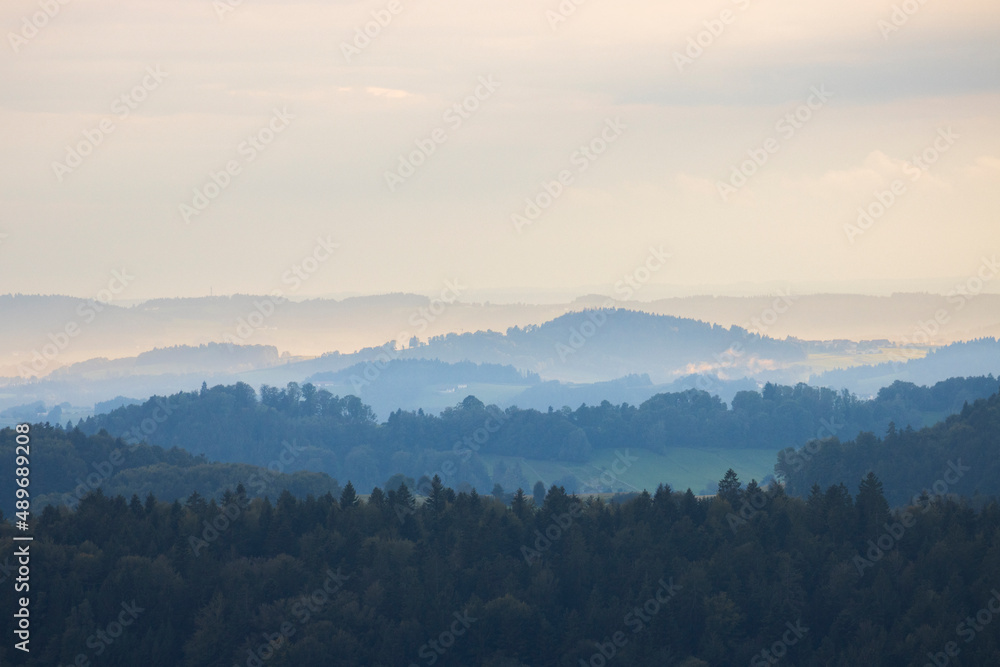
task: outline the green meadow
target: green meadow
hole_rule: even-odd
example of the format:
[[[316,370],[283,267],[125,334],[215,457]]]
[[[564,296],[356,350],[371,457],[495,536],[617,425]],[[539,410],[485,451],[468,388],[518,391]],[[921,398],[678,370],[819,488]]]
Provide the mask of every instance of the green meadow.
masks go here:
[[[514,457],[482,455],[482,459],[490,471],[500,460],[509,466],[517,462],[528,481],[527,492],[539,480],[548,485],[569,475],[575,476],[580,482],[581,490],[595,485],[622,492],[647,490],[653,492],[660,483],[667,483],[675,490],[684,491],[689,488],[697,494],[711,489],[731,467],[745,484],[754,478],[759,481],[772,474],[778,451],[767,449],[707,449],[675,448],[664,454],[643,449],[631,448],[627,450],[619,450],[621,458],[612,450],[599,450],[585,463],[562,462]],[[603,474],[604,482],[596,482]]]

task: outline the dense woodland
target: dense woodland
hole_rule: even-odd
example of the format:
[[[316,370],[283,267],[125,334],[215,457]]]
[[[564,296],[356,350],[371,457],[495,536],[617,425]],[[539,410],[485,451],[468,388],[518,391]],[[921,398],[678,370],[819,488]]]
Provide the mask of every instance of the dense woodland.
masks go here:
[[[1,664],[147,667],[261,665],[290,667],[448,665],[499,667],[605,665],[765,665],[779,657],[784,665],[923,665],[930,655],[959,650],[960,665],[991,665],[1000,662],[1000,633],[988,606],[1000,587],[1000,509],[994,502],[976,510],[950,499],[934,498],[904,513],[891,513],[874,475],[861,481],[854,498],[842,484],[797,500],[775,486],[763,491],[726,473],[718,496],[704,501],[663,488],[620,505],[578,500],[554,486],[537,501],[519,493],[509,507],[489,496],[453,492],[436,483],[429,498],[418,506],[405,486],[360,503],[351,485],[335,496],[249,500],[238,487],[217,503],[195,494],[182,504],[91,494],[74,510],[50,507],[37,519],[32,553],[31,656],[0,643]],[[0,534],[3,553],[12,554],[12,527],[3,523]],[[2,615],[2,635],[12,637],[12,616]]]
[[[44,423],[31,427],[31,488],[34,507],[39,508],[46,503],[73,506],[88,492],[100,488],[110,496],[154,493],[156,497],[170,500],[187,497],[196,490],[208,497],[219,497],[228,488],[244,483],[249,497],[269,495],[273,498],[286,489],[301,498],[308,494],[341,493],[337,481],[322,473],[303,471],[292,472],[294,466],[281,464],[280,453],[269,464],[262,467],[241,463],[216,463],[176,448],[166,449],[129,439],[113,438],[105,432],[86,437],[78,428],[67,431]],[[13,429],[0,429],[0,479],[11,480],[15,478],[15,434]],[[0,499],[0,508],[10,516],[14,509],[14,494],[10,493]]]
[[[0,664],[171,666],[479,665],[493,667],[608,665],[845,665],[1000,665],[1000,513],[994,484],[1000,395],[972,402],[940,425],[919,430],[891,427],[883,440],[865,433],[852,441],[816,440],[797,454],[835,481],[821,487],[799,471],[777,467],[788,486],[743,484],[731,470],[720,479],[718,495],[703,499],[665,487],[612,502],[577,498],[560,486],[489,495],[453,490],[435,478],[423,498],[408,488],[400,474],[362,500],[353,482],[340,487],[325,475],[292,476],[256,489],[261,468],[211,463],[180,450],[144,445],[135,435],[84,434],[82,430],[35,424],[32,490],[69,483],[57,475],[63,460],[94,471],[123,448],[138,466],[115,465],[134,477],[109,479],[76,503],[49,505],[33,521],[30,655],[0,644]],[[245,384],[160,399],[161,413],[154,434],[183,419],[210,419],[210,407],[226,406],[249,423],[321,428],[325,417],[348,434],[406,433],[420,425],[457,422],[467,429],[480,426],[488,409],[472,397],[439,417],[408,413],[378,425],[358,399],[339,399],[308,388],[264,389],[261,401]],[[702,395],[689,392],[655,398],[649,405],[531,414],[530,428],[569,424],[598,442],[658,411],[691,416]],[[896,384],[871,402],[831,393],[859,423],[906,410],[930,414],[992,379],[956,380],[928,389]],[[150,493],[115,494],[114,488],[142,489],[169,469],[203,488],[170,503]],[[750,405],[792,405],[823,392],[800,387],[766,387]],[[930,491],[910,500],[892,473],[930,464]],[[12,555],[14,529],[0,522],[0,549]],[[601,430],[581,417],[608,414],[622,419]],[[887,472],[889,494],[870,462],[893,461]],[[0,565],[0,578],[13,578],[13,556]],[[10,429],[0,432],[0,452],[13,446]],[[960,473],[948,474],[948,461],[964,456]],[[0,630],[11,637],[14,619],[4,614]],[[948,490],[933,487],[937,478],[949,480]]]
[[[480,453],[564,461],[586,461],[595,450],[644,449],[661,452],[674,447],[783,449],[833,435],[846,440],[863,431],[885,434],[893,423],[897,429],[930,425],[961,409],[964,403],[996,393],[999,384],[994,377],[954,378],[926,388],[899,382],[881,390],[875,398],[865,401],[847,392],[808,386],[767,385],[760,391],[741,391],[730,405],[702,390],[659,394],[638,406],[602,404],[545,411],[490,407],[471,396],[439,415],[398,410],[379,424],[370,408],[355,396],[338,397],[311,384],[290,383],[285,389],[262,386],[259,399],[253,388],[243,383],[153,398],[141,405],[130,405],[79,423],[80,430],[93,435],[103,429],[115,436],[143,440],[166,448],[177,447],[218,461],[268,465],[288,440],[300,448],[293,468],[324,472],[341,481],[351,479],[359,488],[370,489],[398,472],[417,479],[429,471],[451,470],[444,482],[456,489],[465,483],[484,492],[500,481],[480,460]]]
[[[888,501],[894,505],[904,504],[923,492],[940,495],[947,494],[998,496],[1000,490],[1000,394],[965,405],[959,413],[930,428],[918,430],[891,426],[883,438],[867,431],[844,443],[835,437],[811,442],[799,449],[781,453],[776,469],[790,494],[805,495],[814,484],[824,487],[841,481],[854,479],[872,471],[884,481]]]

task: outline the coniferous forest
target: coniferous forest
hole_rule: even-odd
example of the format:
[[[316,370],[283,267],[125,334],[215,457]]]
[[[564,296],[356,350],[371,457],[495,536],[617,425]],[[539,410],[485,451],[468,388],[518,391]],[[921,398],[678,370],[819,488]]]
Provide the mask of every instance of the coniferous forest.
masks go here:
[[[3,645],[2,664],[162,666],[493,665],[728,665],[911,665],[952,649],[964,665],[994,665],[999,655],[1000,509],[992,502],[977,508],[951,499],[929,498],[921,505],[890,512],[874,475],[850,491],[842,485],[814,490],[806,500],[790,497],[777,486],[765,491],[727,475],[721,482],[718,497],[703,499],[662,488],[624,503],[582,502],[553,486],[540,501],[519,493],[508,507],[490,496],[454,492],[438,484],[419,506],[405,485],[360,502],[351,485],[335,496],[248,500],[240,487],[216,502],[194,494],[184,503],[91,494],[75,509],[48,507],[38,521],[32,555],[33,636],[30,657]],[[11,527],[3,526],[4,553],[11,553]],[[4,615],[4,636],[12,636],[14,619]],[[4,563],[7,580],[16,574]]]
[[[427,495],[418,497],[404,483],[361,496],[351,481],[335,494],[251,498],[242,482],[211,499],[194,491],[184,502],[88,493],[76,506],[48,505],[36,522],[30,585],[33,644],[29,655],[3,646],[2,664],[49,665],[386,665],[603,665],[611,663],[635,665],[991,665],[1000,658],[1000,506],[983,496],[963,499],[932,486],[902,505],[890,506],[878,475],[811,489],[802,497],[791,496],[781,484],[743,483],[731,469],[720,478],[717,496],[701,497],[663,487],[625,499],[579,498],[556,486],[506,495],[456,492],[434,479]],[[1000,396],[978,401],[945,424],[917,432],[918,443],[955,430],[995,451],[1000,418]],[[13,553],[13,527],[2,524],[3,553]],[[17,564],[3,562],[3,577],[16,578]],[[3,633],[11,637],[17,620],[7,615]]]
[[[819,386],[765,384],[760,391],[740,391],[729,405],[704,389],[659,394],[638,405],[603,403],[543,411],[513,407],[501,409],[470,396],[438,415],[395,410],[381,422],[357,396],[336,396],[312,384],[291,383],[284,388],[261,386],[259,399],[253,388],[244,383],[158,397],[84,420],[77,425],[87,435],[98,435],[102,429],[132,446],[142,441],[168,449],[179,448],[214,461],[269,466],[285,442],[295,443],[295,468],[323,472],[342,482],[348,479],[367,490],[400,473],[415,479],[439,471],[447,484],[457,489],[464,483],[488,492],[498,480],[480,458],[485,454],[581,462],[595,452],[631,448],[665,453],[675,447],[769,449],[796,448],[813,439],[833,436],[848,439],[863,431],[883,435],[891,429],[919,429],[960,411],[965,404],[997,393],[998,381],[991,374],[978,377],[954,378],[925,387],[897,381],[869,399]],[[518,485],[503,480],[505,490],[512,493]]]
[[[1000,1],[760,2],[372,0],[24,1],[3,3],[7,52],[0,83],[0,667],[1000,667]]]

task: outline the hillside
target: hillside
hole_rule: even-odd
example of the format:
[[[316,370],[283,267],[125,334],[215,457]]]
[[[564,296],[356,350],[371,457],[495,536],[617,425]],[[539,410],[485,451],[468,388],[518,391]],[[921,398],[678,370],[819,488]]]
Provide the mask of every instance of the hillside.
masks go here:
[[[897,361],[832,370],[813,375],[808,379],[811,384],[847,388],[854,392],[865,395],[874,393],[881,387],[894,380],[924,384],[932,383],[942,378],[978,374],[985,372],[1000,375],[1000,338],[981,338],[952,344],[931,350],[924,356],[920,350],[899,349],[895,354]]]
[[[181,504],[92,494],[75,510],[48,508],[38,520],[32,552],[31,656],[0,644],[2,664],[53,665],[80,654],[89,645],[106,667],[246,666],[293,667],[434,665],[500,667],[608,665],[696,667],[775,664],[779,654],[787,665],[920,665],[947,646],[960,651],[963,665],[995,665],[1000,649],[996,632],[983,630],[996,598],[1000,512],[994,501],[979,509],[947,500],[907,513],[889,513],[875,477],[862,481],[855,494],[834,486],[806,502],[775,487],[763,490],[724,473],[725,491],[703,500],[662,487],[623,503],[579,499],[556,487],[503,502],[493,496],[458,492],[437,482],[419,507],[406,487],[375,492],[364,502],[347,486],[341,494],[250,501],[231,490],[220,504],[194,495]],[[15,547],[13,526],[0,522],[0,544],[10,553]],[[0,632],[12,637],[17,619],[10,612],[0,617]],[[886,525],[895,537],[885,542]]]
[[[425,296],[402,294],[280,302],[272,309],[267,295],[242,295],[151,300],[131,305],[58,296],[0,294],[0,322],[17,322],[19,326],[0,328],[0,376],[18,376],[18,366],[27,364],[72,322],[79,332],[34,374],[40,375],[69,364],[102,357],[112,359],[132,356],[156,348],[224,342],[270,345],[296,356],[314,356],[333,351],[349,353],[397,339],[402,331],[424,340],[453,332],[498,331],[541,324],[567,313],[604,307],[609,299],[600,296],[544,305],[474,303],[462,295],[452,303],[437,302]],[[760,331],[777,339],[791,337],[806,340],[914,340],[917,324],[945,307],[950,319],[928,342],[936,345],[987,336],[1000,336],[1000,295],[985,293],[964,301],[960,309],[947,297],[928,294],[895,294],[883,297],[843,294],[787,295],[792,304],[778,318],[769,319]],[[698,296],[645,301],[631,300],[618,305],[651,314],[698,320],[722,326],[750,328],[773,307],[774,297],[724,297]]]
[[[925,493],[935,497],[946,494],[1000,496],[1000,393],[966,404],[959,414],[951,415],[936,425],[918,430],[897,425],[881,437],[869,432],[843,442],[836,438],[822,439],[795,450],[781,453],[774,471],[784,480],[789,493],[801,496],[809,495],[814,484],[822,488],[841,483],[849,485],[870,471],[875,473],[883,482],[887,499],[894,505],[902,505]]]
[[[218,463],[177,448],[166,449],[142,443],[134,437],[114,438],[103,432],[88,436],[77,429],[67,432],[60,428],[39,424],[31,427],[31,489],[34,506],[39,510],[47,504],[75,507],[84,496],[98,489],[109,496],[138,494],[143,499],[150,493],[165,501],[186,498],[196,491],[207,497],[216,497],[242,483],[249,497],[276,496],[286,489],[302,497],[307,494],[340,493],[337,481],[322,473],[297,472],[292,463],[300,453],[292,441],[275,452],[272,467],[249,465],[245,463]],[[14,480],[15,436],[13,429],[0,429],[0,474]],[[13,493],[0,504],[6,516],[13,516]]]
[[[455,403],[455,393],[475,394],[490,404],[542,408],[602,401],[640,403],[655,394],[692,388],[707,389],[730,402],[737,391],[759,387],[768,382],[791,385],[811,377],[811,385],[844,388],[865,397],[898,379],[929,385],[950,377],[1000,372],[1000,344],[990,338],[937,348],[924,360],[927,347],[891,347],[887,341],[811,341],[767,338],[738,327],[725,328],[698,321],[618,309],[567,313],[541,325],[508,328],[505,332],[481,331],[406,341],[407,347],[389,343],[345,354],[336,351],[309,358],[280,354],[274,346],[210,344],[161,348],[118,359],[94,359],[63,367],[40,379],[0,378],[0,413],[11,408],[34,409],[33,415],[46,416],[56,405],[62,406],[62,418],[75,420],[94,414],[93,405],[120,396],[165,395],[198,388],[203,383],[285,386],[288,382],[321,384],[338,394],[358,394],[384,419],[393,409],[439,411]],[[512,374],[495,382],[476,367],[507,366]],[[647,377],[650,386],[643,386],[629,376]],[[0,415],[0,427],[14,422]],[[877,364],[894,359],[904,363]]]
[[[489,457],[511,457],[509,464],[528,459],[569,463],[587,462],[599,451],[605,459],[629,448],[664,453],[680,448],[699,450],[769,450],[773,453],[831,433],[847,438],[861,431],[885,432],[892,421],[898,428],[927,426],[962,408],[965,401],[995,394],[998,381],[993,376],[950,380],[928,388],[897,382],[869,401],[821,387],[766,385],[759,391],[738,391],[730,406],[708,392],[696,390],[658,394],[638,405],[603,403],[548,411],[490,406],[471,395],[439,414],[395,410],[382,421],[356,396],[339,397],[311,384],[289,384],[285,389],[263,386],[259,399],[249,384],[219,386],[153,398],[141,405],[130,405],[81,422],[83,432],[135,433],[160,447],[179,447],[214,460],[267,465],[285,440],[296,442],[302,453],[291,469],[321,471],[366,490],[398,473],[417,479],[440,472],[450,485],[488,490],[497,482],[508,490],[537,481],[526,466],[520,471],[488,464]],[[661,481],[672,482],[671,472],[665,470]]]
[[[809,368],[796,366],[807,358],[809,345],[800,341],[780,341],[750,333],[738,327],[728,329],[699,322],[624,310],[602,310],[566,314],[541,325],[508,329],[504,334],[492,331],[435,336],[406,348],[390,343],[349,353],[331,352],[310,359],[276,355],[276,348],[260,345],[231,346],[217,343],[161,349],[115,360],[96,359],[64,367],[37,380],[0,378],[0,410],[41,401],[48,406],[67,403],[83,409],[114,397],[165,394],[195,389],[204,381],[227,384],[239,382],[280,386],[317,377],[334,382],[337,392],[346,394],[346,384],[336,385],[337,377],[350,383],[350,393],[361,394],[378,406],[380,417],[399,407],[439,410],[455,401],[442,402],[440,393],[466,383],[492,402],[509,406],[514,395],[536,383],[534,378],[579,383],[610,381],[634,373],[648,373],[656,383],[668,383],[699,370],[713,370],[741,377],[760,372],[775,380],[793,380],[808,373]],[[387,377],[403,378],[393,361],[417,361],[459,364],[453,369],[435,365],[409,366],[449,376],[439,383],[431,373],[418,388],[412,371],[404,386],[394,387]],[[486,382],[482,371],[473,371],[474,365],[512,366],[525,381]],[[353,374],[364,380],[362,388],[350,379]],[[345,377],[335,375],[353,366],[357,368]],[[493,394],[490,387],[506,387]]]

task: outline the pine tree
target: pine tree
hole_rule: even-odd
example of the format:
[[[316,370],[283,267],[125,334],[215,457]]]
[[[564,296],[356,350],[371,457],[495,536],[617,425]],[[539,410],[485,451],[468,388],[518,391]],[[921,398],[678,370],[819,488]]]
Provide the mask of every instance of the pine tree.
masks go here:
[[[395,494],[395,501],[397,505],[411,513],[415,510],[415,500],[407,485],[403,482],[399,487]]]
[[[356,506],[358,503],[358,498],[354,487],[351,481],[348,481],[341,494],[340,499],[340,506],[345,509]]]
[[[142,503],[139,498],[137,494],[133,494],[130,501],[129,506],[130,510],[134,516],[138,517],[142,516],[144,512]]]
[[[727,471],[718,486],[718,497],[729,502],[734,508],[738,506],[740,501],[740,492],[741,484],[735,471],[730,467]]]
[[[144,509],[147,515],[152,514],[156,507],[157,503],[155,497],[152,492],[148,493],[144,503]]]
[[[203,497],[197,491],[193,491],[186,501],[186,506],[194,512],[197,516],[202,517],[207,509],[207,503]]]
[[[543,506],[546,493],[545,484],[540,480],[535,483],[533,490],[533,498],[535,506],[539,508]]]
[[[528,501],[523,489],[518,488],[513,498],[511,506],[514,513],[518,518],[523,519],[528,513]]]
[[[383,491],[376,485],[369,496],[368,504],[383,510],[386,505],[386,497]]]
[[[889,506],[884,496],[882,483],[874,473],[870,471],[860,483],[856,503],[856,508],[860,531],[864,534],[869,534],[878,532],[883,523],[889,518]]]
[[[446,506],[446,502],[444,490],[444,486],[439,476],[436,473],[430,483],[430,490],[428,500],[428,508],[435,517],[439,517],[444,511]]]

